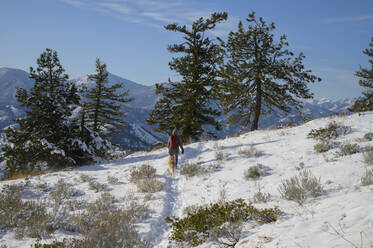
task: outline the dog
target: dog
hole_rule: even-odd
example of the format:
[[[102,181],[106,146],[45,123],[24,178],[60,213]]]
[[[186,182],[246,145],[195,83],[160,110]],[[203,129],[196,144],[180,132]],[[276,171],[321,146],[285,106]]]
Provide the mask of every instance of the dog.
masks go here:
[[[169,173],[170,171],[171,176],[174,176],[175,166],[175,160],[174,156],[170,155],[172,156],[169,156],[168,163]]]

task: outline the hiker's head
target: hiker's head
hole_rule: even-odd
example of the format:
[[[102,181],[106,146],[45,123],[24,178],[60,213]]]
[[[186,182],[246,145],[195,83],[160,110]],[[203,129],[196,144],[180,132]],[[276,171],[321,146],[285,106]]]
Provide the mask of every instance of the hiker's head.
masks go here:
[[[177,128],[174,128],[172,132],[172,135],[177,135],[178,133],[178,132]]]

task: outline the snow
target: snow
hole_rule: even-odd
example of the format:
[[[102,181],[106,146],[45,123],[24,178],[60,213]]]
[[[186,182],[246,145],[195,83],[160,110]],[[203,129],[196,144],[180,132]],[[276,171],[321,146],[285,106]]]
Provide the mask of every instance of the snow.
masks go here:
[[[275,130],[260,130],[243,134],[238,137],[227,138],[222,140],[198,142],[184,146],[185,152],[180,158],[179,166],[192,161],[202,167],[211,166],[214,170],[196,177],[188,178],[176,171],[176,176],[171,177],[166,173],[168,156],[166,148],[150,152],[136,152],[124,158],[108,163],[81,167],[70,171],[64,171],[47,174],[29,179],[31,183],[39,184],[45,182],[52,185],[61,179],[86,193],[79,198],[92,201],[101,195],[89,189],[88,184],[78,180],[80,175],[84,174],[94,178],[99,183],[107,184],[107,176],[114,176],[119,178],[120,183],[108,187],[109,192],[119,199],[127,196],[130,192],[134,192],[136,198],[143,199],[145,194],[137,192],[135,185],[129,182],[130,171],[133,167],[148,163],[157,169],[157,179],[166,183],[163,191],[154,194],[149,203],[151,210],[151,217],[136,224],[139,233],[156,247],[167,247],[170,234],[170,226],[164,221],[167,216],[182,217],[184,208],[193,205],[199,205],[218,201],[221,194],[225,190],[227,200],[242,198],[248,202],[259,189],[264,193],[271,193],[270,202],[254,204],[258,208],[279,206],[282,214],[276,222],[263,225],[252,223],[246,224],[244,235],[236,247],[240,248],[259,247],[317,247],[324,248],[354,247],[345,240],[348,240],[360,248],[361,234],[364,246],[368,247],[369,242],[373,242],[373,185],[361,186],[361,178],[368,167],[363,160],[363,152],[343,157],[336,155],[337,147],[323,154],[315,153],[313,146],[318,142],[306,137],[310,130],[325,127],[332,121],[351,127],[351,132],[339,137],[334,141],[340,144],[348,142],[357,143],[362,147],[373,146],[373,141],[363,141],[362,137],[369,132],[373,132],[373,112],[347,116],[317,119],[300,126]],[[320,197],[309,199],[303,206],[281,198],[278,188],[282,181],[297,174],[301,163],[316,176],[320,179],[325,191]],[[0,246],[5,244],[9,247],[29,247],[35,240],[28,238],[16,241],[13,231],[0,232]],[[244,180],[244,173],[249,167],[259,163],[267,167],[266,174],[257,181]],[[261,153],[255,157],[243,156],[239,151],[250,148],[251,146]],[[216,152],[223,152],[227,158],[220,164],[216,160]],[[69,235],[57,232],[51,239],[60,240]],[[18,183],[23,180],[1,181],[0,185]],[[214,247],[213,243],[207,243],[199,247]],[[118,205],[126,202],[119,200]]]
[[[136,136],[140,138],[140,139],[148,144],[154,144],[158,142],[158,139],[153,136],[152,134],[147,131],[142,127],[141,126],[134,123],[129,125],[131,126],[131,127]]]

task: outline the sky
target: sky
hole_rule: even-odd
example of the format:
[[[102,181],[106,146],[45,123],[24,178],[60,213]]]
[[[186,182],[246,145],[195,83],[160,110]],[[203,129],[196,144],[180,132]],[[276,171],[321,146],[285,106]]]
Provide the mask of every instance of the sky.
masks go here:
[[[171,23],[190,25],[200,17],[208,17],[214,12],[228,11],[228,20],[218,25],[210,35],[226,38],[230,31],[236,31],[238,21],[245,21],[249,13],[255,11],[257,17],[263,17],[267,23],[274,22],[276,26],[275,35],[287,34],[290,49],[297,54],[303,52],[305,56],[304,65],[316,75],[322,78],[322,82],[309,85],[316,98],[334,99],[359,97],[363,88],[358,85],[358,78],[353,75],[361,66],[368,67],[368,57],[361,52],[367,48],[373,33],[373,0],[229,0],[109,0],[0,0],[0,67],[18,68],[28,71],[30,66],[36,67],[36,60],[47,47],[57,51],[62,65],[71,78],[81,77],[94,71],[96,58],[100,58],[107,66],[109,71],[117,75],[141,84],[150,85],[177,78],[177,74],[169,69],[168,64],[174,55],[167,52],[167,45],[182,43],[182,36],[178,33],[165,30],[164,26]]]

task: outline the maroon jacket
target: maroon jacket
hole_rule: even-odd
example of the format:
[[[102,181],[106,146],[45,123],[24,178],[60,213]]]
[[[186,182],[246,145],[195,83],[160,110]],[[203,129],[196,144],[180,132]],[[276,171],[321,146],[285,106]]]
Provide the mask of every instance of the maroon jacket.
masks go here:
[[[171,148],[171,140],[172,136],[171,135],[169,139],[168,140],[168,144],[169,154],[171,155],[175,154],[179,154],[179,146],[181,149],[182,153],[184,153],[184,149],[182,145],[178,136],[174,134],[172,134],[176,136],[176,140],[177,146],[176,148]]]

